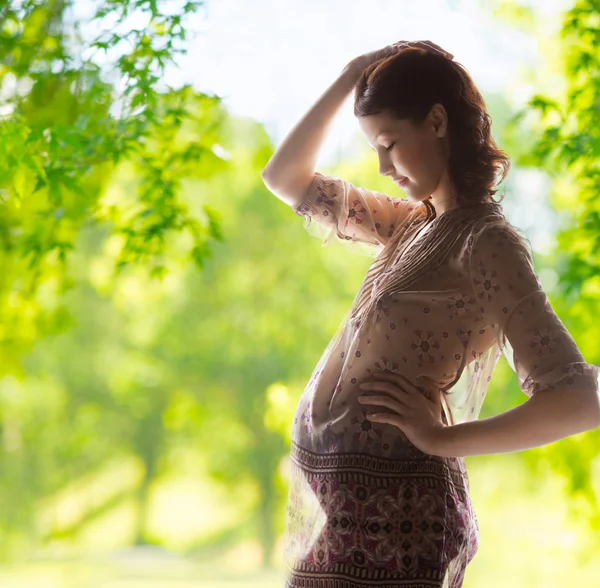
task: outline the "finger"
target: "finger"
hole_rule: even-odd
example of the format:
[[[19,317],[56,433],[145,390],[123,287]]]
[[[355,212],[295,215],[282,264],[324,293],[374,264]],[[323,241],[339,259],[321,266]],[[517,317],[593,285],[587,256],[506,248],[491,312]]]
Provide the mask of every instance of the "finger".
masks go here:
[[[413,398],[416,396],[424,398],[435,405],[437,407],[441,407],[441,389],[426,376],[419,376],[417,379],[426,385],[416,386],[401,373],[387,372],[377,372],[372,375],[386,381],[393,381],[400,390]]]
[[[367,419],[375,422],[389,424],[394,426],[403,431],[406,425],[406,421],[401,417],[397,415],[392,414],[380,413],[376,413],[365,416]]]
[[[384,48],[377,53],[377,60],[383,60],[395,53],[396,53],[396,49],[389,45]]]
[[[424,48],[431,50],[441,54],[448,59],[453,60],[454,55],[450,53],[438,45],[431,41],[420,41],[416,43]]]
[[[374,391],[385,392],[389,394],[394,398],[399,399],[405,398],[409,395],[406,391],[396,385],[392,382],[388,381],[375,381],[371,382],[366,382],[358,387],[364,391]]]
[[[403,51],[412,46],[411,42],[405,41],[400,41],[402,42],[394,43],[391,45],[396,53]]]
[[[423,388],[426,396],[427,397],[436,404],[441,404],[442,388],[441,388],[427,377],[423,376],[420,380],[424,384]]]
[[[407,403],[395,399],[388,396],[384,396],[370,395],[372,396],[359,397],[358,400],[361,404],[371,405],[375,405],[384,406],[396,412],[400,413],[404,413],[408,407]]]
[[[427,40],[421,40],[423,41],[419,41],[419,44],[424,46],[425,48],[432,49],[437,50],[435,51],[445,52],[440,46],[431,41]]]
[[[374,372],[373,375],[375,378],[395,383],[399,387],[405,391],[410,392],[422,392],[418,387],[413,384],[410,380],[403,375],[398,373],[385,371],[383,372]]]

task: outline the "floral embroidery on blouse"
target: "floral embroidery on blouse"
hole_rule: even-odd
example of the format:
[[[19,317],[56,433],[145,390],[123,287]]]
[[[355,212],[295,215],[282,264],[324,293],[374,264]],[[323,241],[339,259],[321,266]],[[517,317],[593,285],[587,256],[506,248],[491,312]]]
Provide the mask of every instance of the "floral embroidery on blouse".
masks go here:
[[[526,242],[510,224],[487,225],[471,243],[472,249],[469,266],[472,288],[486,322],[494,327],[498,344],[518,377],[520,388],[529,396],[537,392],[562,386],[598,389],[598,367],[585,361],[576,343],[563,323],[554,310],[534,269],[533,256]]]
[[[313,181],[306,192],[301,203],[294,207],[295,213],[305,218],[304,228],[312,235],[320,239],[323,247],[335,241],[352,243],[352,251],[372,256],[376,256],[387,242],[397,227],[417,207],[406,198],[394,198],[380,192],[356,186],[349,182],[334,176],[326,176],[316,171]]]

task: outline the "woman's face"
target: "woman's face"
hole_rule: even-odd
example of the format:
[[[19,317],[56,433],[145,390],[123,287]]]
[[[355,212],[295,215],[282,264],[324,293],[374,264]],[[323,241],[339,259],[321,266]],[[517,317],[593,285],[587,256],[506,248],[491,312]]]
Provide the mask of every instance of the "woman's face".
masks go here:
[[[389,176],[394,180],[400,180],[406,177],[408,182],[401,187],[413,201],[422,201],[435,194],[435,199],[444,200],[450,197],[447,178],[448,152],[447,119],[444,107],[440,104],[434,104],[426,119],[416,128],[409,120],[396,118],[386,113],[359,117],[359,124],[370,146],[378,155],[381,175]]]

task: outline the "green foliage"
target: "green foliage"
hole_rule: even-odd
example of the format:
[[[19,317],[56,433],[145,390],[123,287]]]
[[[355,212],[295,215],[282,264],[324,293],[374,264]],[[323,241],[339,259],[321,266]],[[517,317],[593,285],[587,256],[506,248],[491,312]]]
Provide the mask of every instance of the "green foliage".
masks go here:
[[[169,237],[180,232],[188,235],[189,258],[200,269],[211,252],[211,244],[222,239],[216,212],[211,208],[192,215],[179,197],[184,178],[206,178],[223,171],[229,164],[214,147],[221,143],[224,116],[219,97],[196,94],[188,84],[176,89],[162,83],[168,66],[172,66],[177,56],[185,53],[184,43],[189,32],[185,19],[203,4],[197,1],[185,1],[176,12],[164,12],[171,3],[154,0],[109,0],[98,3],[91,21],[101,33],[89,42],[79,34],[80,22],[71,23],[65,18],[73,2],[24,1],[3,3],[0,30],[0,83],[3,91],[0,115],[0,221],[1,259],[0,306],[3,310],[0,325],[0,373],[19,373],[18,360],[37,338],[59,330],[67,311],[60,303],[60,296],[74,284],[68,277],[69,261],[77,234],[88,225],[106,225],[119,239],[119,252],[114,265],[115,276],[129,265],[144,265],[151,277],[164,277],[169,263],[167,252]],[[135,168],[136,181],[126,198],[107,203],[107,184],[119,167],[127,164]],[[52,282],[56,304],[49,306],[38,297],[40,284]],[[146,25],[133,29],[127,19],[134,15]],[[95,60],[103,54],[105,59],[116,56],[103,66]]]
[[[530,4],[526,5],[514,0],[480,0],[480,4],[483,9],[490,12],[493,16],[509,23],[514,28],[518,28],[525,31],[530,31],[535,21],[536,17],[534,9]]]
[[[170,242],[171,270],[162,282],[154,280],[141,268],[129,268],[116,277],[110,269],[117,254],[106,226],[90,225],[80,233],[71,261],[76,285],[61,297],[75,321],[67,332],[41,341],[25,359],[26,380],[18,388],[27,408],[38,390],[46,396],[45,410],[36,412],[5,404],[4,421],[18,424],[11,464],[0,476],[0,503],[8,504],[15,491],[34,471],[38,484],[20,505],[21,519],[5,523],[4,532],[13,538],[21,528],[32,528],[37,543],[80,537],[112,509],[125,506],[139,486],[139,504],[150,505],[150,492],[176,468],[177,448],[188,446],[202,452],[206,475],[226,490],[232,502],[239,501],[239,488],[254,488],[257,499],[248,500],[247,533],[260,537],[268,558],[283,527],[287,484],[285,470],[295,406],[313,367],[352,298],[365,270],[343,251],[324,254],[317,240],[311,240],[290,208],[268,192],[259,174],[269,157],[270,139],[255,122],[230,118],[224,126],[224,145],[237,165],[195,184],[187,184],[180,198],[194,212],[202,201],[217,209],[224,239],[199,273],[184,260],[184,234]],[[51,511],[59,498],[70,491],[68,479],[83,482],[109,468],[110,464],[133,457],[140,466],[140,476],[108,491],[101,502],[86,508],[75,521],[56,520],[37,529],[40,496]],[[26,473],[18,468],[24,459],[24,438],[36,439],[30,450],[40,462]],[[140,173],[132,167],[114,180],[119,199]],[[147,518],[143,517],[138,526],[139,537],[151,540]],[[223,532],[233,540],[239,536],[231,530],[245,522],[232,520]],[[199,529],[197,549],[215,535]]]
[[[553,39],[551,45],[557,55],[548,57],[546,69],[554,68],[553,75],[545,70],[531,83],[542,86],[546,79],[560,80],[560,84],[552,84],[552,93],[541,91],[532,96],[524,108],[515,114],[510,125],[512,145],[517,145],[518,138],[523,139],[514,151],[514,159],[519,165],[538,167],[554,179],[553,204],[561,220],[555,250],[548,256],[558,275],[557,289],[550,296],[553,306],[578,343],[588,362],[600,364],[595,323],[589,317],[595,315],[600,304],[600,200],[598,196],[600,174],[597,162],[600,156],[600,127],[598,114],[600,105],[600,83],[598,73],[600,58],[598,39],[600,35],[600,1],[579,0],[563,15],[560,41]],[[600,434],[599,429],[523,454],[533,471],[541,471],[548,463],[553,471],[567,479],[572,499],[568,505],[575,516],[584,517],[595,532],[600,528],[600,505],[592,478],[592,467]]]

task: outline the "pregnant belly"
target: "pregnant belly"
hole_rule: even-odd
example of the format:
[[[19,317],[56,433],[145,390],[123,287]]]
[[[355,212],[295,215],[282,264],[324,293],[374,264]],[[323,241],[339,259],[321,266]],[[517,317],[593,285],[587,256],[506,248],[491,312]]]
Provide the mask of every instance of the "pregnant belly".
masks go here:
[[[299,445],[316,453],[333,453],[354,452],[398,459],[422,459],[430,457],[415,447],[400,429],[390,423],[379,423],[369,420],[367,415],[376,412],[394,412],[387,407],[371,405],[366,406],[358,402],[357,397],[365,393],[355,384],[350,392],[343,387],[330,404],[318,402],[318,388],[311,390],[307,389],[300,399],[296,408],[292,428],[292,440]]]

